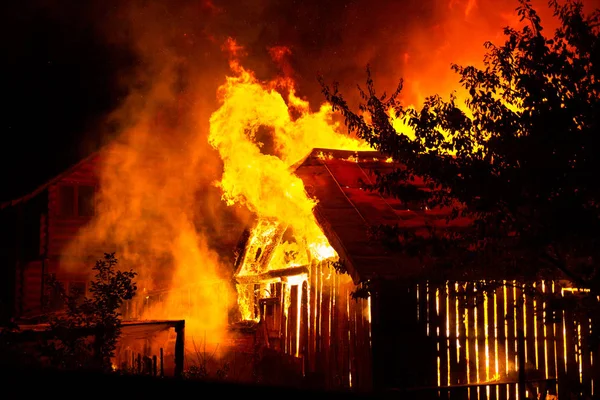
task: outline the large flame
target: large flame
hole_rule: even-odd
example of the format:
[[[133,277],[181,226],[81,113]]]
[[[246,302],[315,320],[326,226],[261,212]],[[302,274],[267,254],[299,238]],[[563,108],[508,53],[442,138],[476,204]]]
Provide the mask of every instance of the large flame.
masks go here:
[[[104,252],[115,251],[122,267],[137,271],[138,295],[136,299],[136,317],[143,319],[186,319],[187,345],[204,341],[221,345],[227,337],[229,307],[235,304],[235,292],[230,289],[229,280],[230,262],[216,250],[215,243],[227,221],[227,215],[219,210],[220,194],[210,183],[219,175],[219,157],[206,143],[206,134],[199,131],[194,121],[157,121],[156,114],[175,119],[178,109],[164,106],[175,103],[169,90],[157,85],[154,92],[148,94],[149,101],[120,110],[132,120],[131,126],[100,152],[99,181],[96,216],[79,232],[78,237],[64,252],[63,260],[67,260],[75,253],[97,258]],[[197,109],[198,118],[208,119],[208,113]]]
[[[316,201],[307,196],[302,182],[289,168],[304,157],[314,148],[322,147],[336,149],[363,150],[370,149],[367,145],[342,133],[339,126],[333,122],[330,105],[323,104],[317,113],[311,113],[308,103],[296,96],[293,83],[290,79],[281,79],[270,82],[259,82],[252,72],[245,69],[236,62],[232,61],[233,76],[227,77],[226,83],[218,90],[223,105],[211,116],[209,141],[219,152],[224,163],[223,174],[219,184],[223,191],[223,198],[229,204],[240,203],[245,205],[260,218],[274,219],[292,228],[296,235],[306,240],[314,256],[329,255],[326,240],[312,213]],[[273,144],[273,155],[264,151],[265,144],[259,136],[261,130],[268,130]],[[282,94],[285,90],[288,94],[286,102]]]
[[[209,141],[219,152],[224,164],[223,174],[219,184],[223,192],[223,198],[229,204],[243,204],[258,217],[260,222],[251,234],[248,247],[268,245],[277,229],[293,231],[294,241],[285,241],[276,250],[268,268],[275,269],[308,264],[307,255],[318,260],[332,259],[337,256],[315,219],[313,212],[316,202],[307,195],[302,180],[296,176],[291,168],[314,148],[361,150],[371,149],[365,144],[342,133],[339,125],[333,122],[330,104],[323,104],[317,112],[311,112],[309,104],[296,96],[293,81],[287,77],[268,82],[260,82],[252,72],[242,67],[235,57],[230,63],[233,73],[218,90],[222,105],[211,117]],[[243,291],[239,298],[242,315],[246,318],[250,318]],[[267,140],[272,141],[272,149],[265,149]],[[230,47],[238,49],[237,45],[230,41]],[[275,55],[281,55],[281,48]]]

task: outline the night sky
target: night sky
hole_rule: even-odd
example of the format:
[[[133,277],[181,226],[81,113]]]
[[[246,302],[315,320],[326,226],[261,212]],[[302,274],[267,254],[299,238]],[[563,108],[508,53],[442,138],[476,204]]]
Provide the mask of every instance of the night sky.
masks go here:
[[[100,39],[94,21],[96,16],[81,5],[87,2],[62,2],[72,4],[59,10],[54,9],[51,2],[31,2],[10,0],[3,5],[9,9],[2,13],[2,93],[4,98],[1,115],[2,147],[0,181],[2,185],[0,201],[12,198],[32,189],[76,162],[98,142],[101,130],[95,127],[126,93],[128,88],[118,86],[116,77],[119,71],[129,69],[134,62],[132,51],[126,47],[112,46]]]
[[[465,39],[456,33],[464,31],[470,39],[475,28],[497,31],[505,24],[505,16],[514,10],[516,1],[429,0],[382,1],[358,0],[222,0],[123,1],[113,0],[4,0],[0,14],[2,65],[1,84],[3,99],[0,123],[2,135],[0,178],[0,202],[23,195],[88,155],[114,134],[115,127],[107,123],[107,116],[119,107],[133,90],[138,94],[152,81],[156,65],[170,59],[181,63],[207,98],[216,98],[214,93],[228,71],[227,60],[220,48],[227,37],[234,37],[246,48],[248,56],[244,63],[262,78],[271,78],[280,71],[268,55],[270,46],[289,46],[293,52],[290,61],[300,94],[316,104],[323,100],[316,77],[321,73],[328,81],[337,80],[350,92],[355,93],[356,84],[364,82],[366,65],[370,64],[377,81],[389,92],[407,70],[404,65],[409,56],[415,71],[425,71],[441,59],[444,70],[449,70],[450,60],[443,58],[465,48]],[[467,5],[479,3],[467,21],[463,18]],[[479,50],[483,42],[475,40]]]

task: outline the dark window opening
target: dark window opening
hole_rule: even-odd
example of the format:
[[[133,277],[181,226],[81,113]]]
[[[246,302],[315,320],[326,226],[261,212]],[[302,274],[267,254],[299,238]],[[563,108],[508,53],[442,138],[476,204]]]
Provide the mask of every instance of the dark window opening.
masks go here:
[[[90,217],[95,215],[95,187],[91,185],[84,185],[80,186],[70,185],[60,185],[58,188],[58,195],[57,214],[61,217],[73,217],[77,216],[86,217]]]
[[[95,206],[94,202],[95,186],[78,186],[77,191],[78,189],[78,216],[93,216],[95,213]]]
[[[66,217],[70,217],[75,215],[75,186],[65,185],[63,186],[59,186],[58,191],[58,212],[60,216]]]
[[[258,261],[262,253],[262,248],[258,248],[258,249],[255,256],[255,261]]]

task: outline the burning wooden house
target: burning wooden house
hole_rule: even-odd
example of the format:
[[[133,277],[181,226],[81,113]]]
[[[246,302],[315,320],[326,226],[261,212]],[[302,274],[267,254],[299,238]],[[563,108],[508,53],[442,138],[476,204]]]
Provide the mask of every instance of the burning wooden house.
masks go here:
[[[114,241],[107,243],[94,243],[83,250],[77,246],[73,246],[98,215],[98,195],[101,183],[101,171],[111,147],[106,147],[92,154],[22,197],[0,204],[0,324],[13,319],[21,324],[34,326],[45,322],[47,314],[61,310],[65,305],[59,295],[44,284],[44,276],[53,274],[69,295],[88,296],[94,263],[106,252],[114,252],[121,262],[121,243]],[[137,371],[154,371],[153,356],[159,359],[159,348],[164,350],[164,367],[168,374],[173,374],[175,337],[183,341],[182,329],[170,327],[170,318],[182,319],[190,315],[202,316],[207,310],[197,306],[197,299],[192,295],[194,291],[205,290],[208,285],[219,285],[214,291],[230,283],[225,281],[207,283],[200,281],[172,283],[172,268],[139,269],[145,266],[127,259],[124,266],[137,272],[138,294],[124,305],[122,314],[128,325],[123,334],[116,364]],[[222,218],[221,231],[212,235],[207,246],[220,255],[233,258],[233,250],[243,228],[236,225],[238,220]],[[146,313],[150,308],[165,300],[169,295],[174,305],[187,312],[174,317],[167,312],[165,317]],[[178,360],[177,374],[181,374],[184,361]],[[139,284],[143,280],[152,282],[152,286]],[[167,321],[162,325],[146,319]],[[215,198],[219,198],[218,190],[213,188]],[[144,157],[154,162],[146,152]],[[161,266],[170,265],[168,259]],[[148,272],[154,275],[148,280]],[[157,264],[164,261],[158,258]]]
[[[82,255],[66,258],[62,257],[64,248],[95,215],[95,200],[98,184],[99,153],[95,153],[20,198],[0,204],[0,230],[2,247],[0,253],[0,261],[2,265],[2,300],[5,316],[18,318],[42,314],[43,304],[52,299],[45,299],[46,294],[43,283],[43,275],[51,273],[56,273],[68,292],[86,293],[90,269],[93,261]]]
[[[106,147],[92,154],[23,196],[0,204],[0,254],[1,278],[0,317],[20,319],[33,317],[42,314],[55,306],[58,300],[50,298],[51,294],[44,289],[43,278],[46,274],[54,274],[63,284],[67,292],[85,295],[88,291],[92,265],[106,252],[117,251],[117,258],[121,257],[119,243],[94,243],[83,250],[72,245],[80,236],[82,231],[97,215],[98,195],[100,188],[100,170],[110,148]],[[159,301],[171,291],[180,289],[171,286],[171,270],[155,268],[152,279],[154,287],[140,287],[141,296],[134,302],[128,303],[124,313],[130,317],[139,317],[152,301]],[[233,251],[243,227],[233,218],[223,218],[221,231],[212,235],[211,248],[225,257],[233,257]],[[189,291],[196,289],[190,286],[181,289],[183,298],[189,297]],[[138,280],[143,279],[149,280],[147,276],[138,276]],[[219,197],[217,189],[211,187],[215,192],[215,198]],[[130,267],[139,272],[137,264]]]
[[[241,319],[259,321],[265,346],[296,357],[306,375],[328,387],[391,390],[398,389],[427,398],[445,397],[505,399],[556,391],[591,394],[599,375],[591,360],[597,357],[595,351],[582,351],[591,338],[589,316],[566,312],[553,317],[548,296],[542,299],[532,294],[536,291],[557,297],[573,295],[567,283],[550,281],[530,282],[509,281],[491,290],[484,290],[486,276],[498,277],[482,268],[482,280],[443,279],[424,268],[418,259],[403,256],[369,236],[369,228],[378,225],[396,225],[403,229],[418,233],[430,226],[446,229],[466,229],[471,221],[464,219],[447,219],[449,209],[429,210],[361,188],[374,179],[373,171],[389,172],[398,166],[378,153],[316,149],[296,166],[295,173],[303,181],[307,194],[316,200],[314,215],[328,242],[318,251],[310,251],[311,244],[295,236],[291,228],[276,220],[259,219],[245,237],[245,244],[236,264],[235,280],[238,288]]]

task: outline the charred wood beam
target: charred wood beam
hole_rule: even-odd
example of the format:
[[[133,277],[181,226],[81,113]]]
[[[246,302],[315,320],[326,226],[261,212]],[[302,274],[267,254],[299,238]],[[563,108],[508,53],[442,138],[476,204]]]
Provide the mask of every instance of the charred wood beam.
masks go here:
[[[308,274],[309,270],[307,266],[302,266],[298,267],[294,267],[288,268],[269,271],[261,274],[255,275],[243,276],[239,276],[235,278],[238,284],[249,284],[260,283],[266,281],[273,280],[278,278],[282,278],[304,274]]]

